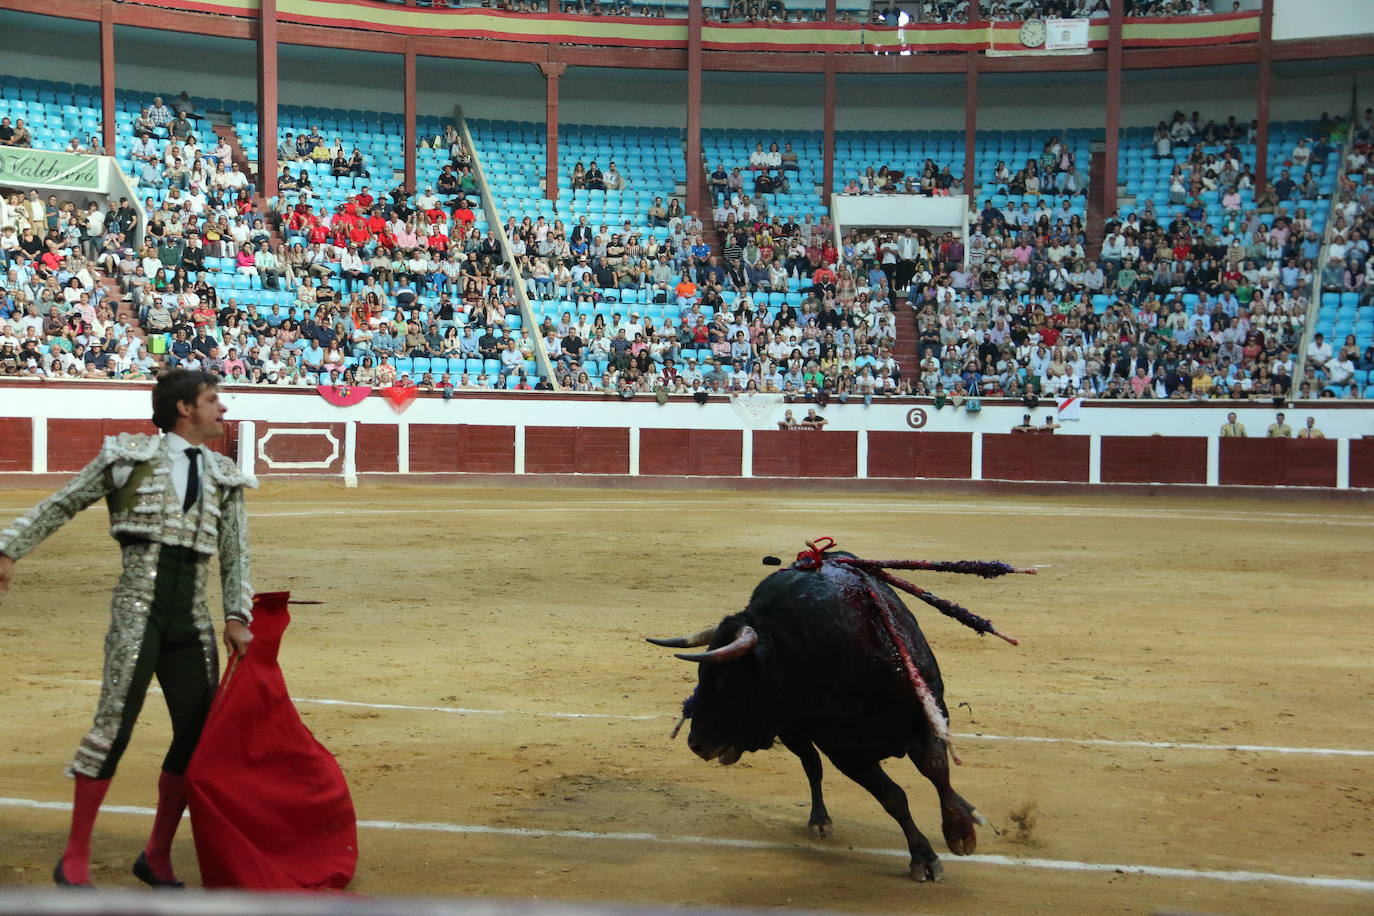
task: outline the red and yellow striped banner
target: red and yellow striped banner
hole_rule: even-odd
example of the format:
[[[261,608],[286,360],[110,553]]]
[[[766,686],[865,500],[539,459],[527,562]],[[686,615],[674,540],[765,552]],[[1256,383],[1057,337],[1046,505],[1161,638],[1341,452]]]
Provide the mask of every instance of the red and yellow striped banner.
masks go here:
[[[419,8],[365,0],[277,0],[277,17],[280,22],[419,36],[472,38],[531,43],[562,43],[601,46],[686,49],[688,36],[687,20],[607,16],[594,17],[552,13],[513,13],[477,8]],[[703,48],[715,51],[873,53],[877,52],[1008,51],[1026,50],[1019,41],[1020,22],[891,26],[850,23],[805,22],[772,24],[748,23],[706,23],[702,29]],[[1124,47],[1186,47],[1257,41],[1260,15],[1251,11],[1230,14],[1162,19],[1127,19],[1122,27]],[[259,0],[130,0],[142,5],[243,17],[257,17]],[[1095,20],[1090,27],[1089,47],[1101,48],[1107,45],[1107,24]]]

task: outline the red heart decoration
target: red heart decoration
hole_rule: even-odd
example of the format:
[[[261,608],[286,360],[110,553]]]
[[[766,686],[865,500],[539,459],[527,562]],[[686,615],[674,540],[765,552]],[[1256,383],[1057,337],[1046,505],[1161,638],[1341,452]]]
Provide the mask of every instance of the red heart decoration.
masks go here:
[[[418,389],[414,387],[389,387],[381,389],[382,393],[387,399],[398,414],[403,412],[418,395]]]
[[[329,403],[335,406],[346,407],[356,405],[366,398],[373,389],[369,386],[343,386],[321,385],[317,387],[318,393]]]

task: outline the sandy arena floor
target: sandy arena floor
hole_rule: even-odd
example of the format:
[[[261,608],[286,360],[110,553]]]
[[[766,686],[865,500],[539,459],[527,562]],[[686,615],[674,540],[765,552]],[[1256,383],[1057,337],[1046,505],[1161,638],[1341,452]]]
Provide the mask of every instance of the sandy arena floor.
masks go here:
[[[353,491],[318,483],[271,484],[251,497],[256,586],[329,602],[294,609],[282,663],[306,721],[341,760],[363,825],[357,892],[628,901],[942,914],[1186,911],[1222,913],[1374,913],[1374,616],[1370,615],[1374,516],[1366,506],[1147,499],[753,495],[382,487]],[[918,603],[915,610],[944,670],[954,730],[964,736],[954,785],[1005,832],[980,828],[978,855],[967,861],[945,854],[946,882],[921,886],[907,881],[901,832],[866,793],[826,766],[834,839],[808,838],[805,777],[785,749],[748,756],[729,770],[699,760],[667,735],[696,671],[641,638],[696,630],[743,606],[770,553],[790,558],[808,537],[829,534],[862,557],[1001,560],[1052,566],[1040,576],[990,581],[914,574],[916,581],[991,618],[1022,647],[980,638]],[[15,587],[0,605],[0,884],[44,886],[65,834],[67,812],[29,805],[70,799],[62,768],[89,722],[116,553],[95,508],[17,567]],[[109,798],[114,805],[149,806],[168,727],[161,703],[152,698]],[[94,880],[107,885],[136,885],[127,870],[151,824],[145,813],[104,813],[96,826]],[[908,791],[915,819],[943,855],[934,791],[905,759],[886,768]],[[0,491],[5,521],[44,494]],[[183,877],[195,879],[194,848],[184,834],[176,855]],[[1356,879],[1353,885],[1287,882],[1274,877]],[[1206,747],[1143,746],[1121,742],[1180,742]],[[1217,872],[1261,873],[1227,881]]]

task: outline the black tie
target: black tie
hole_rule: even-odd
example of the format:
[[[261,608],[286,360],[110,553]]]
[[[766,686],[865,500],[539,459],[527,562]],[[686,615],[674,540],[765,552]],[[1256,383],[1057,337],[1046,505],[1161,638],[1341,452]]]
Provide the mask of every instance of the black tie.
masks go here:
[[[200,490],[200,473],[197,459],[201,456],[200,448],[188,448],[184,450],[190,462],[186,492],[183,502],[183,512],[189,510],[196,501]]]

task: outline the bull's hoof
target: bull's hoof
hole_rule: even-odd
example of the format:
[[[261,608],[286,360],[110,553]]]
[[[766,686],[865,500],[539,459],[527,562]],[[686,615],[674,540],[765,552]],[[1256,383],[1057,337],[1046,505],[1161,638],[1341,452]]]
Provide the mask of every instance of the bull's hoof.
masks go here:
[[[951,853],[962,856],[973,854],[976,848],[977,839],[975,830],[970,829],[967,834],[962,836],[946,833],[945,837],[948,848]]]
[[[944,880],[942,864],[937,857],[925,862],[913,862],[910,867],[909,872],[910,879],[919,883],[923,883],[927,881],[940,882]]]
[[[820,819],[812,819],[809,823],[809,828],[812,833],[819,838],[829,838],[833,836],[833,821],[827,816]]]
[[[970,855],[975,851],[977,843],[976,831],[974,825],[974,817],[971,809],[966,809],[961,805],[952,805],[943,808],[942,832],[950,852],[956,855]]]

